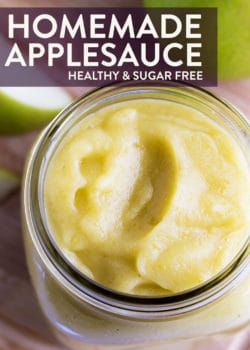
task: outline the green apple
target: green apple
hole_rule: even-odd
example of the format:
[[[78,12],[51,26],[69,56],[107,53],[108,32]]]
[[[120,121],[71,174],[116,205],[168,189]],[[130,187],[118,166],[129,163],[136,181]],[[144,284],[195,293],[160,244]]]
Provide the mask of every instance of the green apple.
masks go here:
[[[250,76],[250,0],[144,0],[145,7],[214,7],[218,8],[218,74],[220,79],[235,79]]]
[[[0,134],[15,134],[30,131],[42,127],[63,108],[69,103],[71,102],[71,96],[61,87],[0,87]]]
[[[4,169],[5,168],[0,168],[0,202],[1,202],[11,193],[19,187],[20,183],[20,178],[16,175],[8,170]]]

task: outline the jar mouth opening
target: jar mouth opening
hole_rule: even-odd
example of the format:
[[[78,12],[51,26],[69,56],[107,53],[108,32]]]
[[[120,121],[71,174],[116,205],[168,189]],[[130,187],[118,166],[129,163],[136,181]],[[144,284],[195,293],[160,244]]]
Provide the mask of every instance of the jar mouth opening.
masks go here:
[[[182,83],[174,82],[172,86],[166,86],[160,83],[125,82],[127,83],[117,83],[96,89],[86,94],[62,111],[49,125],[43,132],[34,146],[27,167],[23,193],[23,204],[26,215],[29,219],[28,224],[33,227],[28,230],[33,233],[31,238],[40,256],[46,263],[53,275],[64,288],[71,290],[78,298],[82,298],[95,306],[104,307],[107,311],[107,304],[112,309],[123,309],[125,314],[136,311],[145,315],[146,311],[152,315],[157,312],[157,317],[174,316],[202,306],[220,297],[233,287],[249,265],[249,234],[247,241],[243,243],[242,248],[235,256],[233,260],[220,272],[208,280],[192,288],[176,293],[166,295],[152,296],[129,294],[114,290],[102,285],[86,276],[74,266],[70,262],[62,252],[55,241],[46,224],[46,218],[43,205],[42,192],[43,182],[46,166],[51,155],[52,149],[56,149],[55,145],[59,135],[71,128],[84,104],[88,114],[95,102],[97,109],[100,104],[107,103],[117,97],[122,98],[141,96],[147,92],[150,98],[157,90],[157,93],[175,95],[181,99],[188,98],[194,103],[205,103],[207,108],[213,108],[215,105],[223,111],[230,122],[232,114],[236,119],[233,123],[238,122],[240,127],[249,127],[248,121],[236,110],[226,102],[218,98],[205,90]]]

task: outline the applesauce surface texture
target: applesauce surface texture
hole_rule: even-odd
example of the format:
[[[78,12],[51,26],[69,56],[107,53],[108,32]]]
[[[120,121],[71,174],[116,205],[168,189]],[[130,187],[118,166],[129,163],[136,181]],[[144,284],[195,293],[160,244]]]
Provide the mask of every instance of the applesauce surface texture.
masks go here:
[[[139,99],[115,104],[105,107],[79,122],[67,135],[63,140],[49,162],[44,182],[44,203],[50,231],[63,254],[81,271],[89,277],[103,285],[122,292],[143,295],[159,295],[179,292],[198,285],[213,277],[229,264],[247,240],[250,220],[250,185],[248,165],[241,149],[231,135],[207,116],[185,105],[161,100]]]

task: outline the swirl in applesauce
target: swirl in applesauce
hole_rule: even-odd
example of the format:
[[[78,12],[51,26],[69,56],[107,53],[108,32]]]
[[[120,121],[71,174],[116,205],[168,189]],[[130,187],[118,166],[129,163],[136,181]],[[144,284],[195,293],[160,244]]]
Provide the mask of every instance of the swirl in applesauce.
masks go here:
[[[143,295],[159,295],[179,292],[196,286],[213,277],[229,264],[247,240],[250,218],[250,181],[248,165],[242,151],[231,135],[208,117],[200,112],[187,106],[160,100],[139,99],[126,102],[120,102],[101,109],[80,122],[68,133],[50,161],[46,174],[44,186],[44,196],[46,212],[51,232],[64,255],[80,270],[90,278],[105,286],[121,292]]]

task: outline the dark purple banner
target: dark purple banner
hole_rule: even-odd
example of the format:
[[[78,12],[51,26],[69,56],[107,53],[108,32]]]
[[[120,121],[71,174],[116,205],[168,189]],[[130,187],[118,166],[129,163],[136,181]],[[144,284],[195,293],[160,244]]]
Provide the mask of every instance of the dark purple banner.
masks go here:
[[[0,37],[0,86],[95,86],[111,82],[129,80],[168,81],[177,80],[203,86],[215,86],[217,82],[217,13],[215,8],[160,8],[154,9],[130,8],[0,8],[0,14],[1,32]]]

